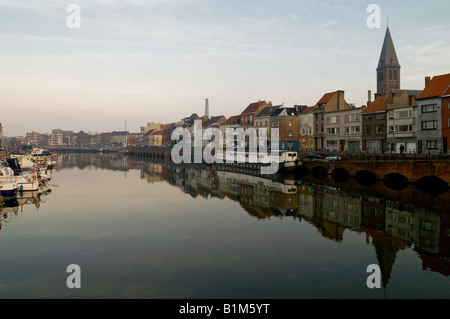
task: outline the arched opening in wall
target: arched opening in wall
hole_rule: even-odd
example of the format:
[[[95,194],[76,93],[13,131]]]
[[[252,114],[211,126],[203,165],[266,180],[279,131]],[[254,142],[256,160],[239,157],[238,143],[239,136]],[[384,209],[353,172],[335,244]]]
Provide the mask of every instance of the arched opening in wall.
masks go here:
[[[313,177],[317,179],[323,179],[327,178],[328,174],[326,169],[324,167],[320,166],[317,166],[313,168]]]
[[[447,192],[448,192],[449,187],[448,183],[441,179],[435,176],[427,176],[418,180],[416,184],[417,188],[429,195],[433,195],[435,196],[443,194]]]
[[[385,175],[383,179],[383,184],[387,187],[393,190],[402,190],[407,188],[408,186],[408,178],[401,174],[397,173],[392,173]]]
[[[332,175],[334,180],[341,183],[348,182],[350,178],[350,173],[346,169],[340,168],[336,168],[335,170],[334,168]]]
[[[371,186],[375,184],[377,180],[376,175],[372,172],[367,170],[363,170],[358,172],[355,174],[355,179],[360,185],[365,186]]]

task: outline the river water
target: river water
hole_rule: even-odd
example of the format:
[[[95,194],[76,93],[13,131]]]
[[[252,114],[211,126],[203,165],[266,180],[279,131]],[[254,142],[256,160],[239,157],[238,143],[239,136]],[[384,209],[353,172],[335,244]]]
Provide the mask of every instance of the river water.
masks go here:
[[[265,178],[242,171],[216,171],[206,166],[179,166],[116,155],[65,154],[57,156],[58,168],[52,172],[52,180],[37,193],[26,194],[15,202],[6,203],[1,211],[0,250],[0,298],[155,298],[159,299],[200,298],[298,299],[309,298],[449,298],[450,232],[449,194],[430,195],[411,186],[401,190],[393,190],[380,183],[365,187],[352,180],[344,183],[293,176]],[[72,274],[66,267],[76,264],[80,268],[76,280],[82,287],[69,289],[67,283]],[[368,283],[380,283],[380,288],[369,288]],[[368,271],[369,265],[376,265],[377,269]]]

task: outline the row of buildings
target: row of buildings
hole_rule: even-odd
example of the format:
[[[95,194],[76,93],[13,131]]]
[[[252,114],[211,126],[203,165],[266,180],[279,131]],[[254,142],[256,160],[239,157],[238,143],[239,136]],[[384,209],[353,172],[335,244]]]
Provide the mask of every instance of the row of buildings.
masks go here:
[[[260,101],[249,104],[242,112],[228,118],[223,115],[209,117],[209,103],[206,99],[205,116],[199,116],[195,113],[176,122],[167,124],[149,122],[137,133],[131,133],[127,131],[106,133],[92,135],[82,132],[76,133],[59,129],[53,130],[51,134],[27,133],[26,143],[32,145],[115,146],[119,147],[136,146],[171,146],[176,142],[171,139],[173,130],[180,127],[192,130],[196,121],[201,121],[203,131],[209,128],[216,128],[221,130],[223,137],[228,128],[256,129],[267,128],[269,140],[273,129],[277,129],[280,150],[348,152],[437,153],[448,153],[450,133],[450,73],[431,77],[425,77],[425,86],[419,89],[400,89],[401,69],[389,29],[387,29],[376,72],[377,93],[368,92],[367,104],[360,107],[346,101],[344,91],[340,90],[324,94],[314,106],[296,105],[289,107],[282,105],[273,105],[271,101]],[[210,141],[202,141],[204,145]]]
[[[289,107],[282,105],[274,105],[269,101],[260,101],[250,104],[239,114],[227,118],[223,115],[209,117],[209,105],[206,99],[205,116],[201,117],[195,114],[176,123],[164,125],[149,123],[145,131],[144,145],[172,145],[171,132],[175,127],[183,127],[191,129],[195,120],[201,120],[203,132],[209,128],[220,128],[226,145],[225,133],[228,128],[242,128],[246,130],[250,128],[266,128],[270,137],[274,128],[278,129],[279,150],[350,152],[365,152],[376,153],[383,152],[402,153],[448,153],[450,133],[450,74],[437,75],[432,78],[427,75],[423,89],[401,89],[401,69],[389,28],[387,28],[376,72],[377,93],[368,92],[367,104],[360,107],[346,101],[344,91],[340,90],[324,94],[314,106],[300,105]]]

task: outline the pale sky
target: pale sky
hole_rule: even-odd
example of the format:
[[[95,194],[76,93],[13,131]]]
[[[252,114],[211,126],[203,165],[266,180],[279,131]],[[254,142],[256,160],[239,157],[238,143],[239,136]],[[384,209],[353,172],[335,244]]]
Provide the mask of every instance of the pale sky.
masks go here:
[[[203,116],[205,97],[209,99],[210,115],[238,115],[252,102],[263,100],[287,106],[298,104],[313,106],[326,92],[344,90],[347,102],[360,106],[367,103],[367,90],[376,91],[376,69],[389,16],[389,26],[400,63],[403,89],[423,89],[425,76],[450,73],[450,40],[450,0],[409,1],[399,0],[323,0],[91,0],[54,1],[50,0],[0,0],[0,118],[5,136],[23,136],[28,132],[48,133],[55,128],[96,133],[126,129],[135,133],[148,122],[170,123],[195,113]],[[80,6],[80,28],[70,29],[65,21],[72,14],[66,11],[70,3]],[[367,21],[371,13],[366,10],[370,4],[377,4],[381,10],[380,28],[368,28]]]

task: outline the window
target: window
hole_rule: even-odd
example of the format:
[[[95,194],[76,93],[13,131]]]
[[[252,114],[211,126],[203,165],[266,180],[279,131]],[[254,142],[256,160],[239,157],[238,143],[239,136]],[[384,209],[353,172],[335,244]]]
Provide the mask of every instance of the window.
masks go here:
[[[384,120],[385,118],[385,114],[377,114],[375,117],[376,120]]]
[[[345,116],[345,122],[352,122],[359,121],[359,114],[349,114]]]
[[[327,132],[329,136],[330,135],[335,135],[339,134],[339,128],[328,128]]]
[[[413,125],[397,125],[399,126],[395,126],[395,131],[396,133],[400,133],[413,132]]]
[[[389,133],[394,133],[394,126],[389,126]]]
[[[289,126],[293,126],[293,121],[291,120],[289,120]]]
[[[397,80],[397,73],[395,69],[393,75],[394,73],[394,80]]]
[[[272,127],[274,127],[274,121],[272,121]]]
[[[392,80],[392,70],[389,70],[389,80]]]
[[[332,117],[328,117],[327,119],[327,123],[330,124],[334,124],[339,123],[339,118],[338,116],[334,116]]]
[[[293,135],[293,131],[289,131],[289,136],[292,137]]]
[[[412,118],[413,116],[413,110],[404,110],[406,111],[402,111],[396,112],[396,118],[399,119]]]
[[[337,140],[327,140],[327,146],[337,146]]]
[[[276,122],[277,127],[279,127],[280,123],[278,119]]]
[[[438,149],[438,141],[427,141],[426,144],[427,149],[431,150],[435,150]]]
[[[347,126],[345,129],[345,133],[348,134],[359,134],[360,132],[360,126]]]
[[[266,128],[268,125],[268,121],[266,119],[265,124]]]
[[[364,118],[365,121],[372,121],[372,116],[370,115],[366,116]]]
[[[437,130],[437,121],[423,121],[422,124],[422,130]]]
[[[384,125],[376,125],[376,134],[379,135],[385,134],[384,133]]]
[[[432,221],[421,220],[420,223],[420,229],[426,231],[434,231],[436,230],[435,223],[431,222]]]
[[[302,131],[302,135],[305,135],[305,128],[303,126]]]
[[[428,105],[423,105],[422,108],[422,113],[428,113],[437,112],[437,104],[430,104]]]
[[[312,135],[312,128],[310,126],[309,131],[309,135]],[[450,125],[449,124],[449,126],[450,126]]]
[[[392,119],[390,120],[394,119],[394,112],[393,111],[389,111],[389,112],[388,116],[389,114],[389,119]]]
[[[364,133],[365,135],[369,135],[371,130],[370,131],[370,126],[364,126]]]

